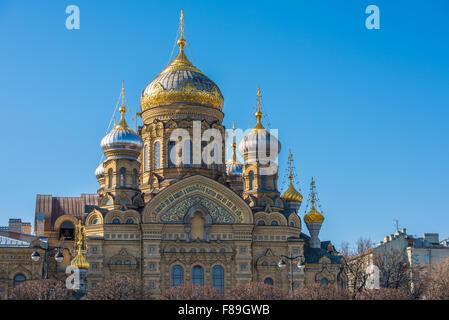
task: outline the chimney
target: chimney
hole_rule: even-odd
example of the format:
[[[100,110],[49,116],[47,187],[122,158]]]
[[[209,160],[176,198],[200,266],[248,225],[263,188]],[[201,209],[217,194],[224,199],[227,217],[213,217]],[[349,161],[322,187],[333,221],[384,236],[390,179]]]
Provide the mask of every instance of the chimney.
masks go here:
[[[39,214],[36,219],[37,223],[37,235],[39,236],[43,236],[44,234],[44,227],[45,221],[44,216],[43,214]]]
[[[21,232],[22,234],[26,234],[30,235],[31,233],[31,223],[27,222],[23,222],[21,228]]]
[[[437,233],[424,233],[424,240],[429,242],[434,245],[438,245],[439,243],[439,234]]]
[[[21,219],[9,219],[9,223],[8,230],[9,232],[20,233],[21,233],[22,229],[22,223]]]

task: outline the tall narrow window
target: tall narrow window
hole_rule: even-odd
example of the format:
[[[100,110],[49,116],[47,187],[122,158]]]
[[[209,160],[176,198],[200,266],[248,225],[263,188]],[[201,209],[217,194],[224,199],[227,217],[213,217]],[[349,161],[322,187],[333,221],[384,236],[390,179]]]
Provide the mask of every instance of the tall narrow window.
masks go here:
[[[125,168],[121,168],[120,171],[120,187],[125,187],[126,183],[126,170]]]
[[[218,290],[219,292],[223,294],[224,290],[224,270],[222,266],[214,266],[212,270],[212,286]]]
[[[174,168],[176,163],[176,159],[177,157],[175,147],[176,142],[174,141],[169,141],[168,146],[168,167],[170,168]]]
[[[199,285],[203,286],[204,284],[204,272],[202,267],[200,266],[195,266],[192,270],[192,284],[195,285]]]
[[[160,142],[156,142],[154,145],[154,169],[159,169],[161,166],[161,160],[160,156],[161,152],[160,148],[161,148]]]
[[[113,171],[114,170],[110,169],[108,171],[108,187],[111,188],[112,188],[113,182]]]
[[[251,171],[249,175],[249,190],[252,190],[253,189],[254,177],[254,173]]]
[[[192,144],[190,140],[186,140],[184,144],[183,157],[183,166],[186,167],[191,167],[192,165]]]
[[[271,189],[274,190],[275,190],[275,176],[272,176]]]
[[[137,174],[138,176],[137,170],[135,169],[133,169],[132,180],[132,186],[137,186],[138,182],[137,184],[138,177]]]
[[[267,177],[264,175],[260,175],[261,185],[261,189],[264,190],[266,189],[266,181]]]
[[[144,171],[148,171],[148,161],[149,163],[148,154],[148,146],[146,143],[144,150],[144,160],[143,158],[144,164]]]
[[[178,265],[176,265],[172,267],[171,272],[171,287],[180,286],[184,284],[184,271],[182,267]]]

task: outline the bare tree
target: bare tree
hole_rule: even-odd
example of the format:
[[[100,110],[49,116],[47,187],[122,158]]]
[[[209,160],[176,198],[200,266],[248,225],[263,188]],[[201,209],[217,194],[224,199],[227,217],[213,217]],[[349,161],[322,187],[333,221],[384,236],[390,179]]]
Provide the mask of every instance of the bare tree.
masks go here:
[[[272,285],[265,284],[261,282],[248,282],[250,283],[241,284],[234,288],[231,293],[227,298],[231,300],[281,300],[285,298],[285,296],[280,288]]]
[[[107,279],[99,283],[95,286],[89,288],[87,294],[86,299],[91,300],[149,300],[153,298],[149,289],[142,280],[137,279],[128,277],[112,277],[114,278]]]
[[[288,296],[288,299],[295,300],[345,300],[349,299],[350,295],[348,291],[338,288],[337,286],[320,284],[317,283],[312,285],[306,286],[296,290]]]
[[[164,292],[161,297],[162,299],[173,300],[219,300],[223,298],[222,294],[215,288],[210,286],[190,285],[184,286],[176,286]]]
[[[380,288],[378,289],[372,289],[363,291],[359,293],[356,297],[357,300],[409,300],[413,298],[407,293],[402,290],[390,288]]]
[[[13,289],[11,296],[13,300],[73,300],[72,292],[66,288],[65,283],[61,281],[45,279],[46,280],[32,280],[26,281],[21,284]]]
[[[426,287],[422,296],[422,299],[429,300],[449,300],[449,258],[447,258],[442,260],[437,264],[433,266],[428,266],[427,271],[426,283]]]
[[[373,263],[379,268],[380,278],[380,286],[384,288],[401,289],[407,291],[409,290],[411,281],[411,270],[407,255],[403,252],[398,250],[389,249],[382,252],[376,252],[374,256]]]
[[[352,300],[356,297],[358,293],[362,292],[366,287],[371,274],[367,271],[368,267],[371,263],[369,259],[369,254],[372,251],[373,245],[370,239],[359,238],[356,244],[356,248],[353,250],[350,249],[349,244],[344,243],[342,265],[345,273],[348,279],[347,287],[351,294]]]

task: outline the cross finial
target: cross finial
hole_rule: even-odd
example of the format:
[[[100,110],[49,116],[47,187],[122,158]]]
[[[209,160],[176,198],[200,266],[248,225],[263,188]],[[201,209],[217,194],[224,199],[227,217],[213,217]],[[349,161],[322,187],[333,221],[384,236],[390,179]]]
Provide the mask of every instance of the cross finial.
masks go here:
[[[261,123],[261,119],[263,114],[262,113],[260,110],[261,108],[261,104],[260,100],[261,96],[260,87],[258,87],[257,92],[257,99],[256,97],[257,105],[258,109],[257,110],[256,114],[255,114],[257,121],[255,128],[256,129],[263,129],[263,127]]]
[[[312,176],[311,187],[311,195],[312,199],[311,200],[313,209],[315,206],[315,181],[313,177]]]
[[[291,148],[289,151],[288,161],[289,165],[289,177],[291,183],[293,178],[292,166],[293,158],[293,154],[291,152]]]
[[[179,29],[180,37],[177,43],[181,51],[183,51],[186,43],[186,41],[184,38],[184,16],[182,8],[181,10],[181,14],[180,18]]]
[[[180,30],[180,37],[183,38],[184,34],[184,26],[183,21],[184,23],[184,18],[183,9],[181,9],[180,24],[179,26]]]

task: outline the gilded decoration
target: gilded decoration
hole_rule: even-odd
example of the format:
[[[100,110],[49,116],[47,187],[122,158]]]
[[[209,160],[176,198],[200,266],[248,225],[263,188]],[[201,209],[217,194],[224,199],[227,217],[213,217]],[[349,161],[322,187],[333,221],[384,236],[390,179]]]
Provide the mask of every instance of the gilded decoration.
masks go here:
[[[176,223],[182,223],[185,215],[186,215],[189,209],[195,205],[200,205],[207,209],[208,212],[212,218],[213,223],[218,224],[232,224],[236,222],[234,216],[227,210],[222,206],[211,200],[201,195],[194,195],[183,200],[179,203],[173,206],[168,210],[161,215],[160,220],[161,222]]]
[[[161,221],[174,222],[182,221],[183,218],[189,208],[196,204],[200,204],[208,210],[215,223],[237,223],[235,216],[241,221],[243,217],[241,210],[229,199],[224,195],[201,184],[195,184],[186,187],[166,197],[166,200],[162,202],[155,208],[154,212],[157,214],[164,212],[161,216]],[[171,207],[173,203],[185,196],[191,195],[195,194],[182,201],[182,202]],[[201,196],[202,192],[205,196]],[[167,213],[163,211],[167,209]]]
[[[178,89],[166,89],[159,83],[156,84],[149,95],[144,95],[141,100],[142,111],[145,111],[153,107],[163,105],[168,105],[174,103],[195,103],[210,106],[218,109],[221,111],[223,107],[223,98],[215,85],[211,91],[197,89],[191,81],[185,81],[184,85]]]

